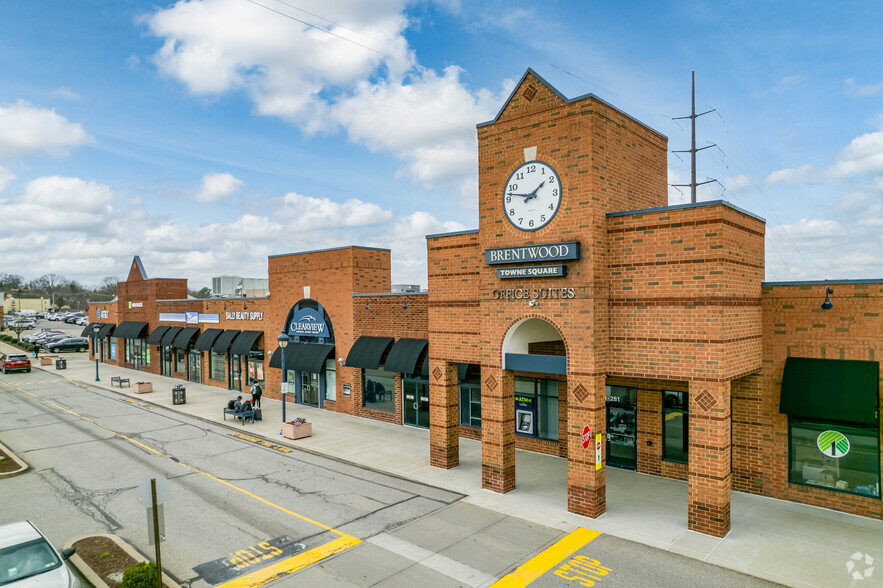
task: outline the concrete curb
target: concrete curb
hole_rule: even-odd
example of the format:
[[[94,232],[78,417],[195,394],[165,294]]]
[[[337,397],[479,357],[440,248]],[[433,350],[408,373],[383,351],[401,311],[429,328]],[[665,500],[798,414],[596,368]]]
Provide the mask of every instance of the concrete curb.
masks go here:
[[[0,442],[0,450],[1,450],[20,466],[19,469],[11,472],[0,473],[0,478],[10,477],[22,474],[29,469],[29,466],[16,455],[7,447]]]
[[[100,577],[98,577],[79,555],[75,554],[68,559],[86,578],[90,582],[97,588],[110,588]],[[109,534],[99,534],[83,537],[78,539],[72,543],[88,537],[103,537],[111,540],[118,545],[121,549],[138,562],[143,562],[150,561],[121,538],[115,535]],[[180,585],[163,572],[163,583],[172,588],[181,588]],[[72,544],[67,546],[72,548]]]

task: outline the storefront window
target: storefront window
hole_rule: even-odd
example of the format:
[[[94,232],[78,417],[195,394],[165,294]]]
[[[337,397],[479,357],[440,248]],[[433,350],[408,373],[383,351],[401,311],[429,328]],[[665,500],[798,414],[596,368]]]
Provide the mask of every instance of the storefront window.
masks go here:
[[[175,361],[175,371],[179,373],[186,373],[186,354],[185,350],[176,348],[174,349]]]
[[[110,359],[115,359],[117,358],[116,351],[116,346],[117,346],[116,342],[113,338],[110,343]]]
[[[210,379],[223,381],[225,378],[225,359],[226,355],[222,353],[217,353],[211,350],[210,357]]]
[[[124,358],[127,363],[133,363],[132,352],[132,339],[124,339]]]
[[[663,460],[688,463],[688,409],[687,392],[663,391]]]
[[[364,369],[363,398],[363,405],[367,408],[388,412],[395,412],[394,396],[395,386],[395,373],[385,371],[381,365],[381,369],[371,370],[373,369]]]
[[[140,353],[142,366],[150,366],[150,346],[146,342],[142,340],[138,340],[138,344],[140,347]]]
[[[819,487],[876,498],[880,498],[880,440],[878,427],[852,426],[791,418],[789,424],[790,449],[789,454],[789,482]]]
[[[336,401],[336,361],[332,358],[328,358],[325,363],[325,400],[330,401]]]
[[[558,382],[554,380],[521,378],[515,378],[516,433],[522,435],[533,436],[549,440],[558,440]]]
[[[264,379],[264,355],[263,351],[251,351],[248,356],[247,375],[247,385],[250,386],[255,383],[261,384],[263,387]]]

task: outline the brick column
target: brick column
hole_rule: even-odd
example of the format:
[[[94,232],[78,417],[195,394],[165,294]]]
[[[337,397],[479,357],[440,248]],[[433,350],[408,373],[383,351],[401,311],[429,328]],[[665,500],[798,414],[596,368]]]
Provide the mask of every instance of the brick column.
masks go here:
[[[430,358],[429,373],[430,388],[429,392],[430,402],[430,465],[445,469],[450,469],[459,465],[459,398],[457,364]]]
[[[515,489],[515,430],[514,379],[512,372],[496,367],[481,366],[482,384],[482,487],[500,493],[506,493]]]
[[[568,375],[567,407],[568,489],[568,512],[596,518],[606,511],[606,472],[603,453],[606,449],[606,425],[605,376],[588,376],[584,377]],[[598,434],[602,435],[602,467],[598,470],[595,466],[595,439]],[[587,424],[591,430],[590,446],[585,450],[582,445],[582,433]]]
[[[730,530],[731,456],[731,413],[730,382],[713,382],[691,381],[689,385],[689,468],[688,529],[723,538]]]

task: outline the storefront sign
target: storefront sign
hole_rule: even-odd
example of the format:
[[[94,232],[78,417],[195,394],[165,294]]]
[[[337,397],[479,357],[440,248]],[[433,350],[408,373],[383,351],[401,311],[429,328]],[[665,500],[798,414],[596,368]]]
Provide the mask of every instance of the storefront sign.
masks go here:
[[[128,302],[128,307],[129,309],[134,308],[142,308],[143,306],[143,302],[130,302],[132,301]]]
[[[296,312],[289,326],[288,333],[291,336],[329,337],[328,327],[318,311],[308,307],[304,307]]]
[[[848,454],[850,449],[850,443],[847,437],[838,431],[829,430],[820,434],[817,439],[817,445],[820,451],[829,457],[836,458],[841,458]]]
[[[496,300],[519,300],[542,299],[571,299],[575,297],[575,293],[574,288],[520,288],[518,289],[497,289],[492,291],[492,297]]]
[[[485,251],[486,264],[501,264],[527,262],[576,260],[580,258],[580,247],[578,241],[514,247],[508,247],[489,249]]]
[[[216,323],[214,324],[220,323],[219,314],[205,314],[197,312],[185,312],[183,313],[159,313],[159,320],[162,322],[181,322],[189,324],[208,323]]]
[[[591,430],[589,426],[585,425],[582,435],[582,445],[584,450],[588,448],[591,444]]]
[[[562,277],[566,276],[566,265],[549,265],[547,266],[534,266],[507,268],[501,268],[497,269],[497,279],[518,278],[545,277]]]
[[[597,470],[601,469],[602,465],[602,437],[601,433],[596,435],[595,444],[596,449],[595,452],[595,469]]]
[[[226,312],[224,317],[228,320],[263,320],[263,312]]]

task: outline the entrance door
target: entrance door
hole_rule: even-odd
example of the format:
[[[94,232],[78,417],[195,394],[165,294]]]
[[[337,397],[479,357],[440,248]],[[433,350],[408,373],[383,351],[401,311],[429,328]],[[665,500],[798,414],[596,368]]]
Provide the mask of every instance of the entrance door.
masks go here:
[[[189,355],[189,369],[188,380],[197,383],[201,382],[201,360],[202,352],[191,352]]]
[[[308,405],[318,407],[319,405],[319,391],[320,387],[319,382],[319,374],[313,373],[301,372],[301,392],[302,403]]]
[[[161,355],[161,375],[171,377],[172,371],[172,355],[170,347],[163,347]]]
[[[406,379],[402,381],[404,400],[403,402],[404,424],[424,428],[429,428],[429,388],[427,380],[420,380]]]
[[[607,403],[607,465],[630,469],[636,469],[636,406],[628,404]]]
[[[237,355],[230,355],[229,389],[234,390],[241,390],[241,356]]]

